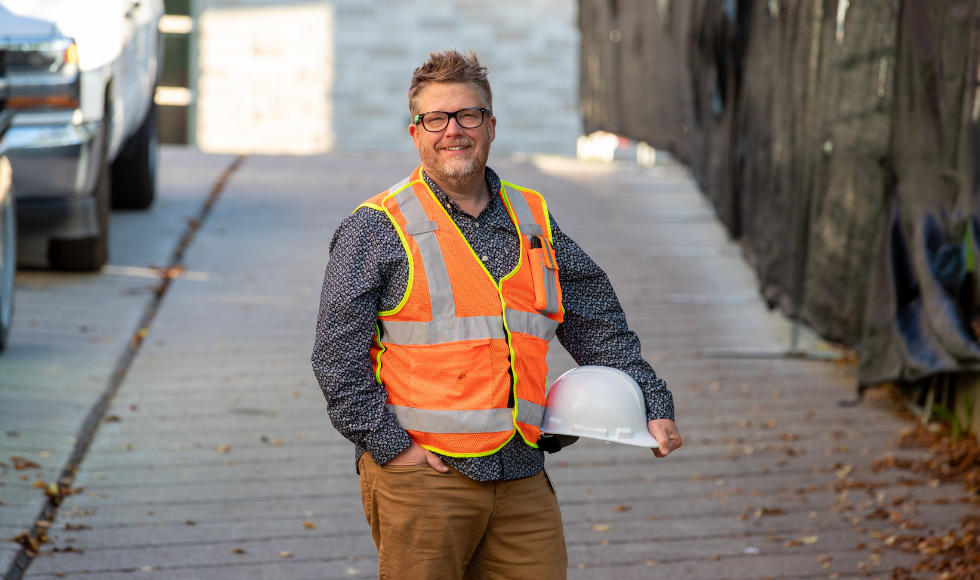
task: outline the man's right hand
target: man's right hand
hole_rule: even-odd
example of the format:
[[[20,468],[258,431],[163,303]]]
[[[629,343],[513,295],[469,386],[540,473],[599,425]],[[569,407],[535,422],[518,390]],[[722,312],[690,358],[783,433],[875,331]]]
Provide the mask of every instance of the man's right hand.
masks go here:
[[[433,469],[441,473],[448,473],[449,469],[440,458],[417,443],[413,441],[408,447],[384,464],[386,466],[406,466],[427,464]]]

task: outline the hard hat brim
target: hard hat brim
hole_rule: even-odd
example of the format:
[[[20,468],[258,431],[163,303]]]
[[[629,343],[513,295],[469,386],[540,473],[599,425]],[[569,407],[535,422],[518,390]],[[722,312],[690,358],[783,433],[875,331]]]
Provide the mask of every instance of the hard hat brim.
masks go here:
[[[605,437],[576,430],[568,431],[553,431],[542,429],[542,434],[571,436],[627,445],[645,448],[658,448],[659,445],[655,438],[647,432],[640,433],[629,439],[619,439],[612,437]]]

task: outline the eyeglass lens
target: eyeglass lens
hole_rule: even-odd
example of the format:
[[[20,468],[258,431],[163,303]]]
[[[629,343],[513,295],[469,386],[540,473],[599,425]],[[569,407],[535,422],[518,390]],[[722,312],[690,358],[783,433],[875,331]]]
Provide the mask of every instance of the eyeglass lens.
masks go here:
[[[425,129],[429,131],[439,131],[447,127],[450,116],[455,116],[458,124],[463,128],[470,129],[479,127],[483,121],[483,111],[475,108],[459,110],[455,114],[442,112],[433,112],[425,114],[422,118],[422,123]]]

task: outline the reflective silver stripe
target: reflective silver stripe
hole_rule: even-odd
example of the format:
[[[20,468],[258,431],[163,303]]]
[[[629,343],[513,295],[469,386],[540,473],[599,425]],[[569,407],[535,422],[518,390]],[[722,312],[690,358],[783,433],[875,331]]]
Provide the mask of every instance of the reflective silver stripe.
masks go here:
[[[447,434],[507,432],[515,430],[512,417],[513,409],[505,408],[460,411],[452,410],[436,410],[397,406],[388,404],[387,407],[395,416],[402,428],[409,430],[430,433],[443,433]],[[533,424],[540,424],[540,416],[538,422]],[[519,407],[525,402],[521,401]]]
[[[507,196],[515,215],[519,221],[521,230],[524,235],[543,235],[543,233],[536,233],[532,234],[524,229],[525,224],[536,224],[529,205],[523,194],[517,190],[513,190],[514,195],[510,195],[510,191],[507,192]]]
[[[507,308],[505,314],[508,329],[512,332],[517,332],[530,335],[549,341],[554,337],[559,323],[541,314],[514,310]]]
[[[427,345],[479,339],[507,339],[501,318],[496,316],[487,316],[483,317],[467,317],[436,320],[429,322],[395,321],[379,320],[383,330],[382,342],[398,345]]]
[[[407,223],[404,227],[404,229],[407,234],[413,235],[427,232],[436,231],[439,229],[437,222],[433,220],[428,220],[430,221]]]
[[[399,193],[394,196],[396,203],[400,203],[407,199],[415,196],[414,188],[406,188]],[[403,183],[407,181],[408,177],[406,180],[403,180]]]
[[[543,421],[545,410],[545,406],[523,399],[518,399],[518,409],[516,421],[536,426],[540,426]]]
[[[521,233],[525,235],[530,235],[543,236],[545,235],[542,227],[536,223],[522,223],[520,226]]]
[[[389,193],[397,191],[406,185],[411,180],[411,176],[410,176],[403,179],[396,184],[390,187],[388,190]]]
[[[451,284],[446,263],[438,241],[433,230],[412,235],[419,248],[430,295],[433,320],[454,319],[456,315],[455,307]],[[408,188],[394,197],[402,214],[409,223],[430,221],[420,201],[416,195],[413,188]]]
[[[557,284],[555,280],[555,271],[551,269],[545,269],[545,286],[547,305],[545,309],[540,312],[547,314],[553,314],[559,312],[561,307],[559,303],[557,289]]]

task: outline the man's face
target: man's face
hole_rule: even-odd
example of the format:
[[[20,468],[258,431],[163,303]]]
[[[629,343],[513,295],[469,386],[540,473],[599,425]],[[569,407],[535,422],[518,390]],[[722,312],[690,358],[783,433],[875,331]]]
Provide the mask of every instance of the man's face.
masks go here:
[[[430,132],[424,129],[421,122],[409,125],[409,130],[419,151],[422,164],[426,172],[437,179],[441,178],[453,185],[465,183],[476,174],[484,171],[491,143],[494,139],[496,119],[492,116],[484,119],[479,127],[469,129],[461,128],[455,118],[451,119],[445,129],[437,132]],[[434,111],[454,112],[466,108],[483,106],[474,87],[467,83],[432,83],[425,87],[420,95],[419,113]]]

